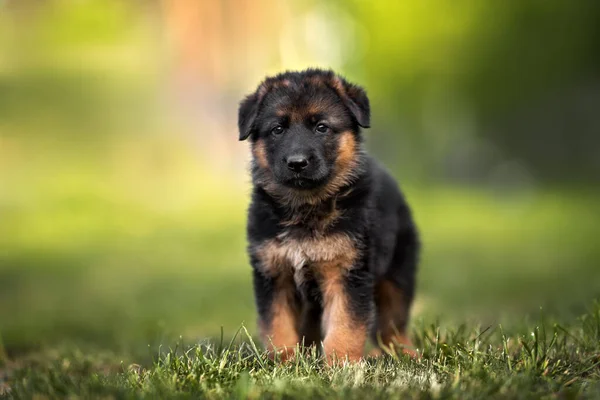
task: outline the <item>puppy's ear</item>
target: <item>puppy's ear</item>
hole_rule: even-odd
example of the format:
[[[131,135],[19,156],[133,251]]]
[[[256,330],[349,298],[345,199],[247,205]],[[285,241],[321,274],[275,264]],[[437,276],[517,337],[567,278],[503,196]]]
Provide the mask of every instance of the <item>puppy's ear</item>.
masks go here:
[[[342,100],[346,106],[351,112],[360,126],[364,128],[370,128],[370,107],[369,100],[365,91],[362,87],[349,83],[345,79],[335,76],[333,85]]]
[[[253,128],[254,123],[258,113],[259,97],[257,93],[253,93],[245,98],[240,104],[238,112],[238,118],[239,140],[242,141],[247,139],[251,135]]]

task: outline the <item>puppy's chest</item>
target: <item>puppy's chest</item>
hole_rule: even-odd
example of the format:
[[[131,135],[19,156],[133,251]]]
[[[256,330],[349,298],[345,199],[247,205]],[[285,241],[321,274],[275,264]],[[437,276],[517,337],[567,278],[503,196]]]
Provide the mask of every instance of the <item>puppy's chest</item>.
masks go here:
[[[276,237],[266,241],[260,245],[257,253],[259,257],[263,271],[272,276],[278,276],[287,273],[293,273],[297,282],[301,281],[305,273],[310,273],[314,275],[322,274],[326,270],[342,268],[350,268],[354,265],[357,254],[355,241],[345,233],[340,232],[324,234],[310,234],[306,229],[289,227],[285,229]]]
[[[265,241],[257,246],[256,253],[260,261],[260,268],[267,274],[273,277],[293,274],[296,283],[300,284],[307,275],[317,276],[323,275],[332,270],[347,269],[354,266],[358,253],[355,240],[346,232],[334,229],[344,212],[335,206],[337,201],[333,200],[322,204],[295,210],[292,215],[288,215],[280,221],[280,232],[274,237]]]

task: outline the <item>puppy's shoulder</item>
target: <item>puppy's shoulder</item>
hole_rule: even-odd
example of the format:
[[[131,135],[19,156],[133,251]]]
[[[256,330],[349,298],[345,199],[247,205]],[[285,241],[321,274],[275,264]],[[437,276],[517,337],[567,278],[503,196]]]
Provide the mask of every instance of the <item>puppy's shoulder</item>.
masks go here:
[[[405,198],[397,181],[383,164],[374,158],[369,156],[368,168],[370,177],[370,185],[373,199],[378,203],[379,207],[383,206],[385,208],[395,206],[400,206],[406,204]]]
[[[267,239],[275,237],[281,229],[280,226],[282,215],[280,208],[272,198],[260,187],[254,186],[252,191],[251,200],[248,210],[247,229],[248,240],[252,243],[257,243]]]

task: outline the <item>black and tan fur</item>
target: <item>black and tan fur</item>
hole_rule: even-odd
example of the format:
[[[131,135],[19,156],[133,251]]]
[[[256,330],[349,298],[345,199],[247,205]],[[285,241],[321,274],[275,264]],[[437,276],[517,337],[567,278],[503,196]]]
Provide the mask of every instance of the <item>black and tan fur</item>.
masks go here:
[[[359,360],[369,335],[376,345],[385,349],[399,345],[407,352],[412,352],[406,329],[414,291],[418,249],[417,233],[409,209],[394,180],[364,151],[361,130],[370,126],[369,102],[364,90],[329,71],[310,69],[302,72],[287,72],[267,79],[240,104],[239,115],[240,140],[250,139],[253,158],[252,165],[253,193],[249,210],[247,230],[260,328],[265,344],[285,359],[291,357],[297,345],[323,344],[323,350],[329,362],[339,359]]]

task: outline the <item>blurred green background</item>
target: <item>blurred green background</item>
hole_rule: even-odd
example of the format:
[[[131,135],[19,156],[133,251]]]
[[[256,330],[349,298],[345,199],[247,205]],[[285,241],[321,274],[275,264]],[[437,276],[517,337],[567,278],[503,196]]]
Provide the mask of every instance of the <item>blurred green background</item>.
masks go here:
[[[193,340],[233,334],[243,321],[254,332],[255,316],[249,267],[245,252],[245,210],[249,201],[248,148],[236,138],[237,102],[268,73],[311,66],[331,67],[367,88],[373,106],[373,127],[365,133],[369,149],[387,165],[401,182],[422,233],[424,247],[414,314],[417,319],[517,323],[541,308],[558,313],[579,311],[600,293],[600,193],[597,186],[600,174],[600,2],[590,1],[334,1],[167,1],[82,0],[0,1],[0,357],[71,342],[126,351],[182,337]]]

